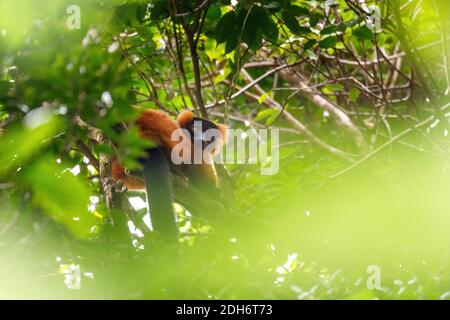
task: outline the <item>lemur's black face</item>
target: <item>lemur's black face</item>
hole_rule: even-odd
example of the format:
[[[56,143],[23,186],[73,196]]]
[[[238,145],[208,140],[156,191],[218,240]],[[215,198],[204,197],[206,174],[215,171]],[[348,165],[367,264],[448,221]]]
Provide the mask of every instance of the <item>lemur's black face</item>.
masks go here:
[[[184,128],[188,130],[190,135],[191,141],[194,145],[199,145],[201,140],[202,149],[204,149],[210,144],[215,142],[215,138],[211,139],[211,136],[208,137],[204,134],[211,129],[216,130],[220,132],[218,126],[213,122],[209,120],[198,117],[194,117],[192,121]]]

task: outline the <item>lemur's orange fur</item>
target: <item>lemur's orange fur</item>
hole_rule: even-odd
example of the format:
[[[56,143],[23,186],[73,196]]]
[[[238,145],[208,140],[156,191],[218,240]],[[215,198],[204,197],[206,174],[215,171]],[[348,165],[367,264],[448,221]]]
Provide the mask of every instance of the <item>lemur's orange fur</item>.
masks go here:
[[[169,160],[172,149],[180,142],[171,140],[173,131],[184,128],[193,120],[194,116],[191,111],[183,111],[178,115],[177,120],[173,120],[169,115],[162,111],[156,110],[145,110],[136,121],[136,123],[140,130],[141,137],[145,139],[150,139],[164,149]],[[216,124],[221,133],[221,139],[218,141],[214,141],[214,147],[213,154],[207,155],[210,159],[203,159],[207,163],[197,164],[184,164],[179,166],[171,165],[175,167],[190,179],[203,179],[216,186],[218,182],[214,165],[208,161],[220,151],[220,147],[225,143],[226,135],[226,126],[218,124]],[[145,184],[144,180],[127,174],[123,165],[116,158],[112,164],[112,176],[114,180],[121,180],[126,187],[130,190],[145,190]],[[196,147],[190,143],[191,150]]]

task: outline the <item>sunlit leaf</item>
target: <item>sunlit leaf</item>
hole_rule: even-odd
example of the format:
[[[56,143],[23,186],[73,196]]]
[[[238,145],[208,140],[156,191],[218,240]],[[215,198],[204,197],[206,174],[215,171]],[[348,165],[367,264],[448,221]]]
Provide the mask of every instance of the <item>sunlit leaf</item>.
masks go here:
[[[335,36],[329,36],[319,42],[319,47],[323,49],[325,49],[330,48],[335,46],[337,42],[337,37]]]
[[[356,102],[356,101],[360,95],[360,91],[356,88],[354,88],[354,87],[350,89],[349,94],[349,98],[352,102]]]

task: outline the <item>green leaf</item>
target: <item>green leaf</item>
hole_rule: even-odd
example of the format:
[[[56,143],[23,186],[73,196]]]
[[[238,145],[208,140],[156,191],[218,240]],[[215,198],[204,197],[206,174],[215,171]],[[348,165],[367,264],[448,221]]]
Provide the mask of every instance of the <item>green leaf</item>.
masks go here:
[[[148,8],[147,4],[139,4],[138,6],[137,4],[136,14],[136,18],[138,22],[143,22],[147,13],[147,8]]]
[[[328,26],[321,30],[320,33],[322,35],[326,35],[334,33],[336,33],[337,29],[336,31],[336,26],[332,25]]]
[[[303,35],[311,33],[311,29],[306,27],[300,26],[299,22],[298,22],[297,18],[289,13],[283,12],[282,15],[283,20],[288,28],[291,32],[297,35]]]
[[[267,10],[260,6],[254,6],[252,10],[252,15],[255,17],[258,22],[260,28],[263,29],[264,29],[270,26],[269,25],[271,19],[269,14]]]
[[[264,29],[267,29],[271,27],[270,23],[271,19],[268,14],[267,10],[259,6],[253,6],[251,10],[246,19],[244,28],[242,36],[242,40],[253,50],[257,50],[261,46]],[[242,14],[238,14],[238,25],[243,25],[245,21],[239,21],[244,19],[248,11],[242,10]]]
[[[346,23],[348,27],[352,27],[357,25],[363,22],[365,20],[362,17],[358,16],[354,18],[349,21],[346,22]]]
[[[265,92],[264,94],[259,97],[258,102],[259,104],[263,104],[264,102],[267,98],[272,96],[272,92],[270,90],[269,92]]]
[[[33,201],[38,205],[44,209],[44,213],[51,217],[66,228],[77,237],[84,239],[94,235],[95,227],[100,221],[94,214],[88,211],[89,198],[90,194],[89,188],[79,179],[69,172],[63,172],[53,160],[44,158],[24,170],[22,178],[24,183],[32,187],[33,191]]]
[[[233,51],[238,46],[239,42],[238,35],[234,33],[227,39],[227,40],[225,48],[225,54],[227,54]]]
[[[274,109],[270,109],[265,109],[259,112],[255,118],[255,121],[258,122],[263,120],[266,119],[268,120],[273,119],[278,116],[279,111]]]
[[[388,37],[387,36],[386,34],[382,33],[378,33],[376,36],[376,41],[377,39],[378,46],[382,46],[385,45],[386,42]]]
[[[206,15],[207,19],[211,20],[216,21],[220,19],[221,15],[220,7],[218,5],[212,4],[209,8]]]
[[[137,6],[134,4],[125,4],[116,8],[115,15],[118,20],[123,24],[127,26],[131,26],[136,19],[136,14]]]
[[[109,145],[105,144],[98,144],[94,146],[93,149],[94,150],[98,153],[114,154],[112,149]]]
[[[298,29],[298,30],[297,34],[300,35],[304,35],[308,34],[312,32],[310,28],[301,26]]]
[[[242,41],[245,42],[250,48],[255,40],[255,36],[260,26],[261,21],[256,12],[253,8],[248,15],[244,25],[244,22],[241,23],[243,24]]]
[[[262,44],[263,34],[262,30],[259,28],[258,28],[254,35],[252,42],[249,44],[250,50],[251,48],[254,52],[255,51],[260,48]]]
[[[151,19],[157,20],[160,19],[164,19],[170,16],[169,4],[169,0],[159,0],[154,3],[154,4],[151,10]]]
[[[313,39],[309,39],[311,40],[308,40],[305,44],[303,49],[306,51],[307,50],[308,50],[314,46],[317,42],[317,40]]]
[[[322,92],[329,95],[334,94],[338,91],[343,91],[344,88],[342,84],[336,83],[326,84],[322,89]]]
[[[284,22],[287,27],[292,33],[297,34],[298,31],[300,26],[298,21],[296,17],[291,15],[292,14],[285,12],[287,11],[283,11],[282,14],[282,18]]]
[[[360,93],[359,89],[353,87],[353,88],[350,89],[349,94],[349,98],[352,102],[356,102],[356,101],[360,95]]]
[[[309,16],[310,14],[309,10],[306,8],[295,5],[289,5],[283,10],[286,12],[290,15],[293,16]]]
[[[236,15],[234,11],[230,11],[224,15],[219,22],[216,27],[215,32],[215,36],[217,43],[218,44],[222,43],[226,41],[230,38],[237,37],[236,34]]]
[[[263,30],[263,34],[267,39],[273,43],[277,43],[279,35],[279,32],[276,24],[270,16],[269,16],[267,28],[266,26]]]
[[[214,83],[217,84],[225,80],[232,71],[232,70],[227,63],[227,65],[225,67],[214,80]]]
[[[22,127],[12,128],[0,139],[0,175],[1,175],[9,170],[14,169],[28,161],[33,155],[44,147],[44,142],[57,132],[61,128],[61,123],[56,119],[51,119],[50,121],[31,129]]]
[[[316,13],[315,13],[310,16],[309,21],[311,27],[316,27],[316,26],[321,19],[323,19],[323,15]]]
[[[341,32],[345,32],[347,28],[347,24],[343,22],[339,24],[336,27],[336,31]]]
[[[319,47],[323,49],[331,48],[335,46],[337,42],[337,37],[335,36],[330,36],[324,39],[319,42]]]
[[[214,60],[219,59],[223,54],[223,48],[222,46],[218,46],[216,40],[212,38],[207,38],[205,42],[205,53],[211,61]]]
[[[358,28],[352,32],[359,40],[372,40],[373,38],[373,32],[365,25]]]

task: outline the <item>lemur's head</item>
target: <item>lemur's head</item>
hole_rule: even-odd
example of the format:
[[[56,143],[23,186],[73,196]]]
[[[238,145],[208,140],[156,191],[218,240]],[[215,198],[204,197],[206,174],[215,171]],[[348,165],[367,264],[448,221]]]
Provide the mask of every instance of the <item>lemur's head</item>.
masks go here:
[[[226,142],[227,128],[226,126],[221,124],[217,124],[210,120],[195,116],[191,111],[182,111],[177,118],[181,128],[186,129],[189,133],[192,144],[196,146],[201,145],[203,150],[209,146],[213,156],[219,153],[221,148],[224,144]],[[212,143],[214,145],[211,147]]]

